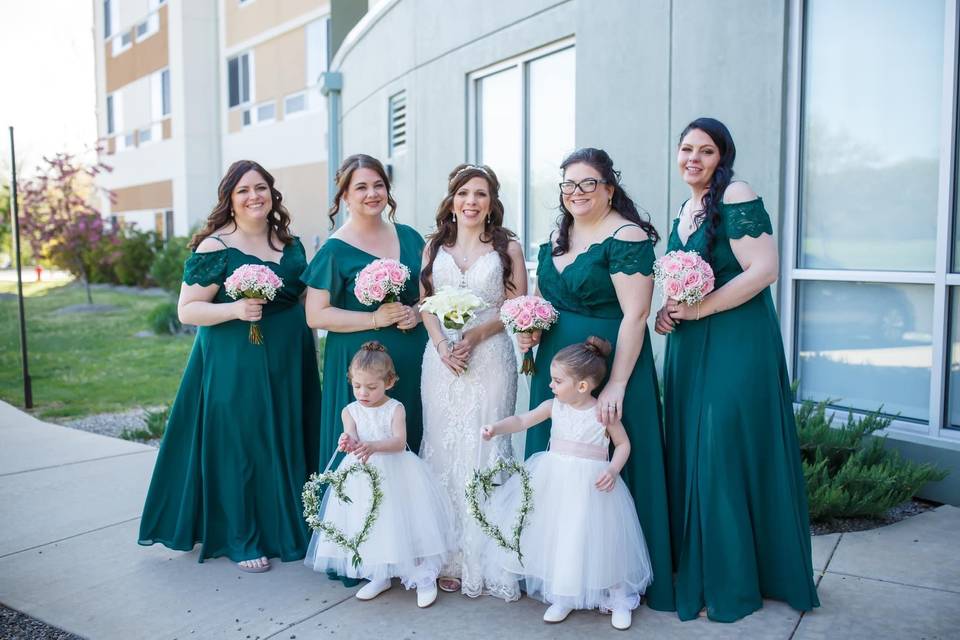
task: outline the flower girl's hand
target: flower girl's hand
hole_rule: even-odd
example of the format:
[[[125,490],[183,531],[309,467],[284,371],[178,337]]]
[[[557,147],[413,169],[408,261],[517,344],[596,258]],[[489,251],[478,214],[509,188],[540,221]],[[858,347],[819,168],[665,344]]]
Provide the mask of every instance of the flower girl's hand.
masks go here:
[[[484,441],[488,441],[494,436],[496,435],[494,425],[486,425],[481,428],[481,435]]]
[[[348,433],[343,433],[338,440],[338,450],[343,452],[350,453],[356,446],[356,442]]]
[[[361,463],[366,463],[370,457],[375,451],[369,443],[363,442],[357,443],[352,452],[353,455],[358,458]]]
[[[604,492],[608,492],[612,490],[616,483],[617,475],[608,469],[602,472],[598,477],[595,483],[597,489]]]
[[[517,342],[521,353],[525,353],[541,342],[542,330],[536,330],[529,333],[521,333],[517,334]]]

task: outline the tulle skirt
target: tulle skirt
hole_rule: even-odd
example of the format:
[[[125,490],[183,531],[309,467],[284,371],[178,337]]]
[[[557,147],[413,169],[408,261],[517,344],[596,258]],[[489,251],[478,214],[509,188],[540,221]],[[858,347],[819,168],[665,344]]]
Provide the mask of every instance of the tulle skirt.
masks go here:
[[[397,453],[376,453],[367,461],[379,470],[383,495],[378,516],[371,528],[369,536],[359,547],[362,564],[356,568],[352,562],[353,553],[328,541],[324,535],[314,532],[305,559],[305,565],[319,572],[332,573],[347,577],[377,580],[399,577],[407,589],[433,584],[444,562],[456,546],[450,534],[450,506],[424,462],[412,452],[405,451]],[[354,536],[363,525],[371,500],[370,484],[366,474],[353,473],[347,480],[344,489],[351,502],[344,503],[329,489],[325,492],[320,508],[321,518],[336,525],[348,538]],[[338,468],[342,469],[359,462],[353,455],[347,455]]]
[[[531,476],[533,510],[528,516],[521,538],[522,565],[514,553],[504,550],[491,541],[487,543],[488,572],[496,573],[504,570],[525,581],[527,594],[550,604],[557,604],[574,609],[634,609],[653,578],[649,556],[632,497],[620,478],[611,492],[601,492],[595,486],[596,480],[607,466],[607,462],[548,452],[534,454],[525,464]],[[520,478],[515,474],[492,495],[486,509],[490,521],[496,523],[509,539],[522,499]]]

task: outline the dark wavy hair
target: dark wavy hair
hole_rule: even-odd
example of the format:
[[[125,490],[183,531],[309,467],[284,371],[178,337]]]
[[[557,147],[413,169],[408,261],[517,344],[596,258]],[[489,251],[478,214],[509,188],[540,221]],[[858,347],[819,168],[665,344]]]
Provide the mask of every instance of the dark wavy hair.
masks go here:
[[[711,177],[707,191],[703,197],[700,209],[694,214],[694,219],[698,225],[706,223],[706,231],[707,247],[705,259],[710,261],[717,231],[721,224],[720,206],[726,189],[731,182],[734,175],[733,167],[736,156],[735,144],[727,127],[721,121],[708,117],[701,117],[694,120],[684,128],[679,138],[678,147],[682,145],[683,140],[692,130],[699,130],[709,136],[718,149],[720,160]]]
[[[571,165],[582,163],[588,165],[598,172],[603,180],[614,189],[611,201],[611,208],[627,220],[641,227],[655,245],[660,237],[655,228],[649,220],[649,213],[642,217],[635,203],[629,196],[620,182],[620,172],[615,169],[612,160],[604,150],[593,148],[581,148],[568,155],[560,165],[561,171],[565,171]],[[569,239],[570,228],[574,220],[573,215],[565,208],[562,192],[559,198],[561,212],[557,237],[557,243],[552,252],[553,257],[565,254],[569,249],[570,237]]]
[[[385,169],[381,162],[374,157],[364,154],[355,154],[345,158],[335,175],[337,190],[328,212],[330,220],[330,228],[334,229],[336,216],[339,211],[342,198],[349,188],[352,177],[355,171],[362,168],[370,169],[376,172],[384,182],[387,192],[387,199],[390,210],[387,215],[391,221],[395,221],[397,205],[391,193],[391,185]]]
[[[191,239],[188,246],[194,251],[200,243],[219,229],[233,222],[232,195],[235,188],[244,175],[250,171],[255,171],[263,177],[271,191],[272,208],[267,217],[267,222],[271,232],[268,236],[268,242],[271,249],[280,250],[272,244],[274,237],[284,245],[290,244],[294,239],[289,230],[291,219],[289,213],[282,203],[282,194],[275,186],[275,178],[257,162],[249,160],[242,160],[232,163],[218,185],[218,201],[207,218],[204,225]]]
[[[431,279],[434,262],[441,246],[450,247],[455,244],[457,237],[457,225],[452,214],[452,207],[455,195],[460,188],[472,179],[478,177],[482,178],[487,182],[490,193],[490,210],[480,237],[482,242],[491,244],[499,256],[502,267],[503,281],[506,290],[512,290],[514,286],[512,280],[512,261],[508,252],[509,242],[517,237],[515,233],[503,227],[504,207],[499,195],[500,183],[493,170],[485,165],[460,164],[452,170],[448,177],[448,191],[436,212],[436,231],[427,236],[427,260],[421,269],[420,280],[427,296],[434,294]]]

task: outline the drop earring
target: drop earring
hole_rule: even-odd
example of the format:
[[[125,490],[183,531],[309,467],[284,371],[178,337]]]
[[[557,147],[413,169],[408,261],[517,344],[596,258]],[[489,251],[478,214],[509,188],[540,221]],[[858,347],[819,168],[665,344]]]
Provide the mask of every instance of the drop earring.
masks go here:
[[[489,226],[491,223],[491,217],[488,213],[488,215],[486,218],[486,224]]]
[[[451,219],[453,223],[455,223],[457,222],[457,218],[455,213],[451,213]]]

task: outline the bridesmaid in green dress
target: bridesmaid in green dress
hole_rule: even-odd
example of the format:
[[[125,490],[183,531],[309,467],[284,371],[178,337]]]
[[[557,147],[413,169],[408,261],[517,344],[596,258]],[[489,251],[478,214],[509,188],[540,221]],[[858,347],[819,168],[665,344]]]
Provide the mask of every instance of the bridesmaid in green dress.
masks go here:
[[[219,202],[189,246],[195,250],[186,262],[178,306],[180,321],[200,326],[165,430],[140,524],[139,544],[161,543],[172,549],[188,551],[200,542],[199,560],[226,555],[244,571],[261,572],[270,568],[269,557],[290,561],[304,557],[311,535],[302,518],[301,489],[309,474],[317,469],[320,388],[313,335],[306,325],[300,298],[304,288],[298,278],[306,264],[303,245],[289,231],[290,218],[272,176],[254,161],[236,161],[219,184]],[[284,281],[274,301],[247,299],[234,301],[225,294],[224,281],[236,268],[247,264],[266,265]],[[248,341],[249,321],[260,324],[264,341],[259,346]]]
[[[770,221],[760,198],[744,182],[732,182],[735,147],[727,127],[713,118],[701,118],[689,124],[681,136],[678,154],[679,173],[692,191],[673,227],[667,250],[694,250],[710,262],[716,276],[716,289],[698,305],[688,306],[669,299],[657,315],[656,331],[668,335],[664,366],[664,401],[673,548],[675,556],[677,608],[681,620],[694,619],[703,608],[710,620],[733,622],[761,608],[763,597],[785,601],[800,612],[820,606],[813,581],[806,489],[800,459],[791,395],[778,319],[769,288],[778,276],[778,255]]]
[[[651,277],[657,231],[643,218],[621,185],[610,157],[602,150],[587,148],[576,151],[563,161],[560,206],[562,214],[558,230],[540,247],[537,271],[539,293],[559,310],[559,322],[542,334],[520,334],[517,341],[523,351],[540,342],[530,389],[531,408],[551,397],[549,365],[555,353],[570,344],[582,342],[592,335],[603,337],[614,345],[610,374],[598,397],[598,418],[606,424],[622,419],[630,440],[632,453],[621,473],[634,498],[639,519],[646,538],[655,577],[645,596],[649,607],[659,610],[674,610],[663,437],[657,378],[649,336],[646,329],[653,289]],[[550,421],[527,431],[526,456],[547,449]]]
[[[354,400],[347,376],[350,361],[363,343],[374,339],[384,345],[395,362],[400,376],[390,395],[402,402],[406,410],[408,446],[415,452],[419,450],[422,432],[422,410],[420,394],[421,364],[427,337],[416,308],[419,297],[418,283],[424,240],[414,228],[393,222],[396,209],[385,170],[379,161],[368,155],[359,154],[347,157],[336,174],[337,191],[330,210],[331,226],[342,202],[350,212],[347,221],[328,238],[300,278],[307,286],[306,316],[309,327],[327,330],[323,367],[323,391],[319,456],[322,465],[335,453],[338,438],[342,432],[341,411]],[[383,304],[376,307],[363,305],[354,295],[355,278],[364,267],[378,258],[396,258],[410,269],[411,275],[398,302]],[[388,220],[382,215],[389,204]]]

